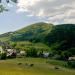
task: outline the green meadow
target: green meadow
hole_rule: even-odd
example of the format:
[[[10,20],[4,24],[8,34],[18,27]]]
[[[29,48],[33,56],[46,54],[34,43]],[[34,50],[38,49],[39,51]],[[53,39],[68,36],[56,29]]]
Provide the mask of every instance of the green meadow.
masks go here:
[[[60,67],[60,69],[55,69],[55,67],[54,69],[55,65],[47,63],[45,62],[49,60],[48,59],[36,58],[17,58],[15,59],[1,60],[0,61],[0,75],[75,75],[75,71],[73,70]],[[30,66],[30,64],[35,64],[32,66]]]

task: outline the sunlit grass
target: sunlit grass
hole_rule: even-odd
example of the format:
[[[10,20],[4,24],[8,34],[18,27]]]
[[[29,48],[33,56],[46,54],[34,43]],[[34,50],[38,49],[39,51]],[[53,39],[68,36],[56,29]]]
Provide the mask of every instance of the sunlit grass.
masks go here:
[[[47,59],[37,58],[16,58],[18,59],[14,59],[4,60],[0,61],[0,75],[75,75],[75,72],[72,70],[64,69],[60,69],[58,70],[54,69],[54,66],[47,63],[46,64]],[[30,67],[29,65],[32,64],[34,64],[34,66]],[[18,63],[23,63],[20,65],[18,65]],[[29,64],[27,66],[25,65],[26,63]]]

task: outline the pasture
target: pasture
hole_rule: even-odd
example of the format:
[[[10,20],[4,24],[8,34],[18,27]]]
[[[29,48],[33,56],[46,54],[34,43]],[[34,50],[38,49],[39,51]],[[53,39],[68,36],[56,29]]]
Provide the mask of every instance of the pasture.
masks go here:
[[[2,60],[0,60],[0,75],[75,75],[75,74],[74,70],[63,68],[59,67],[61,68],[57,69],[54,68],[55,66],[51,64],[46,63],[46,61],[49,59],[35,58],[18,58],[14,59]]]

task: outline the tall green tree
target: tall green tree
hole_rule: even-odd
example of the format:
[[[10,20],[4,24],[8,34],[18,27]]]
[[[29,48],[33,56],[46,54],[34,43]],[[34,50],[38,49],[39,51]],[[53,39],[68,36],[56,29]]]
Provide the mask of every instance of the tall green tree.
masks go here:
[[[8,3],[11,1],[15,3],[17,3],[18,0],[6,0],[7,4]],[[2,3],[2,0],[0,0],[0,3]]]
[[[2,13],[4,11],[8,11],[8,9],[6,9],[6,8],[2,3],[1,5],[2,1],[3,0],[0,0],[0,13]],[[17,1],[19,0],[6,0],[6,3],[10,3],[10,1],[11,1],[15,3],[19,2]]]

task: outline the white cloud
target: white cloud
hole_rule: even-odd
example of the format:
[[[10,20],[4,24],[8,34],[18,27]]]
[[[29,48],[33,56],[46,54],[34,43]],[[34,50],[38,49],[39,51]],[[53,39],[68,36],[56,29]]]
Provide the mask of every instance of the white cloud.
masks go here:
[[[46,20],[47,20],[54,23],[59,23],[60,21],[64,23],[68,22],[71,23],[73,21],[75,24],[74,20],[75,22],[75,0],[19,0],[19,2],[17,6],[19,7],[18,12],[27,12],[29,16],[30,15],[35,16],[42,18],[46,18]]]

